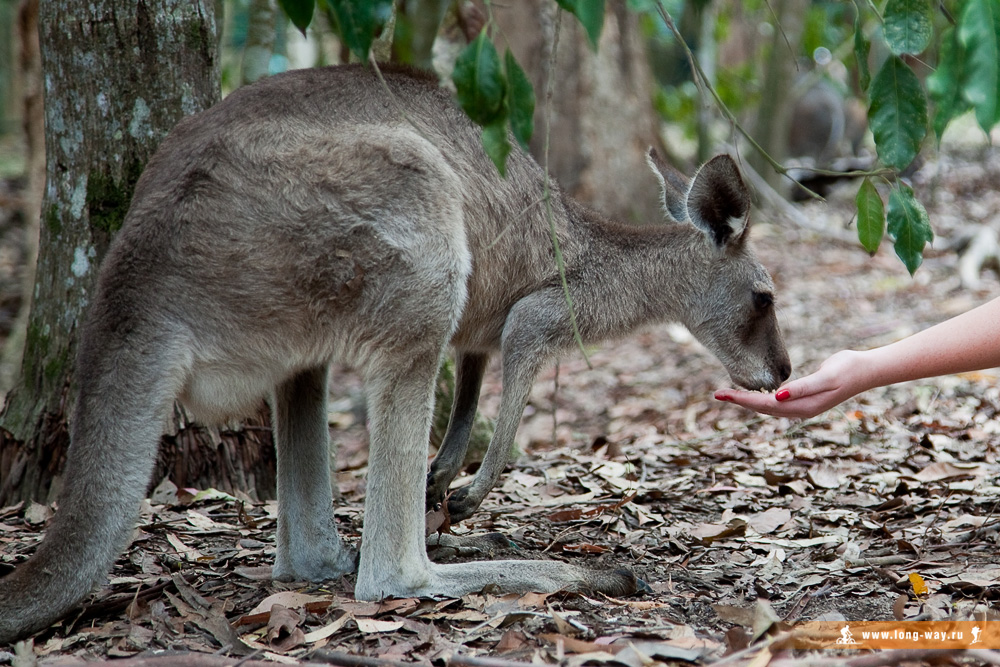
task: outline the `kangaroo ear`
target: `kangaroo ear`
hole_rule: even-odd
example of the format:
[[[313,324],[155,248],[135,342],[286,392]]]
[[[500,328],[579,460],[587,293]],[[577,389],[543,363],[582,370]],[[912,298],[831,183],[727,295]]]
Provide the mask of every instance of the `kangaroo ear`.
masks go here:
[[[739,239],[747,226],[751,200],[749,191],[742,179],[737,165],[729,155],[722,154],[715,157],[701,167],[693,179],[687,198],[686,206],[692,223],[707,233],[719,248],[727,246],[733,239]]]
[[[689,180],[665,161],[655,148],[650,147],[647,156],[647,162],[659,182],[661,189],[661,202],[665,211],[674,221],[685,222],[688,218],[686,195],[689,188]]]

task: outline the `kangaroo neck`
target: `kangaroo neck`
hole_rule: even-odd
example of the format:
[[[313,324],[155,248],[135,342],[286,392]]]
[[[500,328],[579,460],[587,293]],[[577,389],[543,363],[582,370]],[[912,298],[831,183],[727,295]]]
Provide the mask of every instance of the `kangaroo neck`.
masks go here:
[[[643,225],[631,225],[615,222],[568,198],[564,198],[569,234],[573,237],[576,255],[566,257],[566,277],[584,338],[594,341],[632,331],[644,325],[664,321],[685,321],[696,306],[701,287],[708,280],[705,236],[692,226],[684,223],[663,223]]]

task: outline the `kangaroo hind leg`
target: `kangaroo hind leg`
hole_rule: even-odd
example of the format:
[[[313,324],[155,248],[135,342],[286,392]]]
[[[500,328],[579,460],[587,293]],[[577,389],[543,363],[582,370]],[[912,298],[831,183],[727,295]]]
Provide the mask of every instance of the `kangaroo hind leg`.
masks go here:
[[[356,553],[343,543],[337,531],[332,512],[332,487],[327,406],[328,367],[321,366],[302,371],[280,384],[275,390],[272,405],[277,462],[278,517],[277,544],[273,578],[284,581],[301,580],[320,581],[339,577],[355,570]]]

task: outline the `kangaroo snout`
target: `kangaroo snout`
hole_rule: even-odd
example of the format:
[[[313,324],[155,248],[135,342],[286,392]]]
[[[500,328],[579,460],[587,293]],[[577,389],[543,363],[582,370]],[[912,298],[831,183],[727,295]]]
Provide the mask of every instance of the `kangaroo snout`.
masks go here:
[[[775,359],[759,372],[747,376],[730,371],[730,379],[737,385],[745,389],[753,391],[759,390],[774,391],[785,381],[790,377],[792,368],[790,360],[783,348],[780,357]]]

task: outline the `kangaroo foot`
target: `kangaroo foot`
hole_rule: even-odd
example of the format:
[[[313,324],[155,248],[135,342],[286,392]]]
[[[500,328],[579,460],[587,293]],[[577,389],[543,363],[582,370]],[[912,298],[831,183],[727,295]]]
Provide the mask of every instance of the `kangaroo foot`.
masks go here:
[[[452,557],[468,557],[491,558],[501,553],[516,550],[517,546],[500,533],[493,532],[489,533],[463,536],[458,536],[445,533],[431,535],[427,539],[428,556],[433,560],[440,560]]]
[[[342,576],[357,571],[359,555],[357,550],[339,541],[328,540],[326,549],[295,549],[292,554],[280,550],[276,556],[272,574],[274,580],[286,582],[295,581],[309,581],[316,582],[340,578]]]

